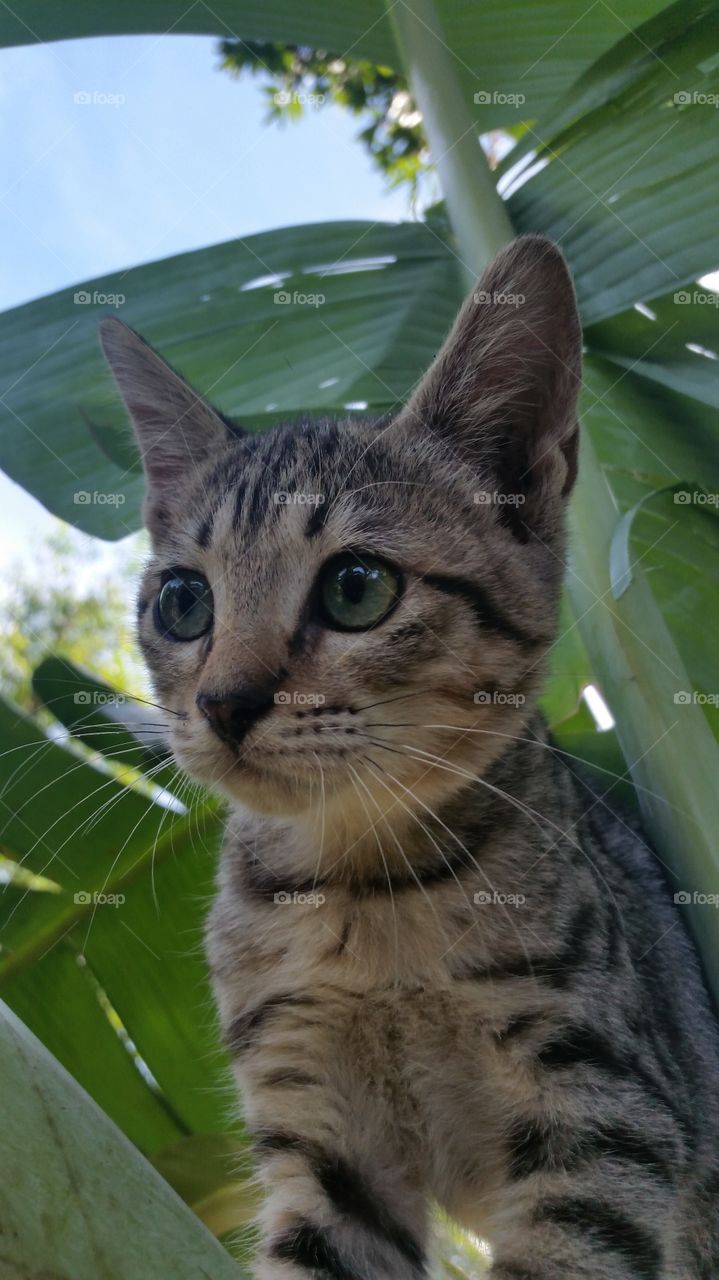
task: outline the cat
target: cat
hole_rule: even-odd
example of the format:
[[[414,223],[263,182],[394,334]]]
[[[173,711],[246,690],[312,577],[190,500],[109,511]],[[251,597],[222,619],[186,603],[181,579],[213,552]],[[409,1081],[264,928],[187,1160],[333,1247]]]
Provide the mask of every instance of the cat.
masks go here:
[[[229,799],[227,831],[207,941],[220,1018],[265,1188],[257,1280],[416,1280],[431,1275],[433,1202],[492,1245],[492,1280],[708,1280],[719,1275],[719,1039],[700,969],[657,864],[640,835],[552,744],[535,704],[555,636],[565,557],[565,509],[577,470],[581,334],[571,279],[559,249],[542,237],[525,235],[501,251],[466,302],[446,342],[404,407],[385,418],[301,421],[254,436],[211,408],[138,336],[114,318],[102,324],[102,344],[137,433],[146,473],[145,519],[153,549],[139,595],[139,638],[159,699],[174,712],[170,742],[179,765]]]

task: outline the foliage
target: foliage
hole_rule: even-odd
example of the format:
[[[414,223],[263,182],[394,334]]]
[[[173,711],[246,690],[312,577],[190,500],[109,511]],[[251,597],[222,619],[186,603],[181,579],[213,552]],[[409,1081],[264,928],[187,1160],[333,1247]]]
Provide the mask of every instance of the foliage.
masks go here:
[[[18,1019],[0,1001],[0,1075],[5,1099],[12,1099],[3,1116],[3,1177],[0,1190],[3,1230],[2,1264],[4,1276],[51,1276],[58,1280],[99,1280],[100,1275],[119,1280],[164,1280],[170,1270],[174,1280],[190,1280],[211,1274],[215,1280],[242,1280],[242,1273],[203,1226],[172,1192],[164,1181]]]
[[[137,557],[129,552],[125,564],[114,566],[112,576],[102,574],[97,565],[99,549],[61,525],[41,546],[31,569],[20,565],[8,575],[9,585],[6,590],[0,624],[0,687],[8,699],[30,710],[37,704],[32,691],[32,673],[48,651],[60,653],[72,662],[90,668],[114,685],[126,686],[137,674],[132,659],[131,606]]]
[[[660,8],[648,0],[626,8],[620,24],[608,6],[594,6],[577,25],[570,0],[539,11],[491,3],[474,9],[439,0],[447,41],[460,60],[456,87],[472,105],[478,133],[513,124],[518,146],[497,168],[497,183],[516,229],[548,231],[562,242],[576,280],[587,346],[582,490],[574,511],[575,551],[568,575],[576,614],[602,662],[602,674],[625,745],[639,719],[659,747],[628,756],[644,807],[680,788],[688,801],[661,809],[686,890],[715,888],[717,714],[707,696],[718,691],[717,516],[694,496],[719,493],[716,362],[719,345],[717,298],[694,281],[719,264],[719,228],[708,192],[716,182],[715,119],[710,101],[719,86],[715,6],[703,0]],[[201,953],[202,914],[211,890],[220,822],[216,805],[182,785],[137,725],[130,734],[100,708],[80,715],[72,691],[88,691],[88,677],[69,664],[47,659],[34,674],[34,692],[56,716],[52,742],[37,720],[0,706],[0,843],[37,880],[10,883],[3,897],[0,990],[15,1012],[216,1231],[245,1227],[249,1204],[246,1178],[227,1154],[244,1148],[243,1132],[228,1125],[226,1067],[210,1017],[207,975]],[[358,223],[284,229],[140,267],[129,273],[127,317],[225,411],[259,430],[303,412],[385,412],[402,399],[436,348],[460,299],[463,270],[483,265],[462,257],[445,219],[437,212],[422,223],[397,226]],[[0,316],[2,383],[12,386],[0,407],[0,462],[52,509],[96,535],[117,539],[138,526],[142,477],[96,351],[92,307],[65,334],[73,290],[68,290]],[[379,81],[373,68],[395,65],[386,17],[367,0],[344,6],[277,4],[263,14],[242,2],[248,35],[266,30],[270,80],[299,94],[327,79],[327,93],[365,102],[375,129],[364,141],[393,165],[383,129],[402,77]],[[591,669],[567,602],[544,705],[565,749],[593,758],[610,792],[627,777],[613,734],[599,735],[576,703]],[[37,6],[32,29],[76,34],[81,12]],[[113,503],[77,505],[65,470],[43,445],[72,461],[82,488],[114,497]],[[145,0],[112,18],[144,29],[160,9]],[[496,94],[521,85],[527,99],[524,126]],[[707,964],[717,963],[716,923],[707,911],[701,919]],[[609,548],[620,538],[621,583],[612,597]],[[357,38],[356,63],[310,50],[346,49]],[[472,1274],[472,1264],[451,1256],[444,1275]],[[88,292],[113,293],[113,277],[87,284]],[[95,902],[96,893],[123,895],[119,905]],[[96,746],[93,760],[79,755],[77,741]],[[26,618],[44,623],[43,601]],[[15,379],[19,367],[33,369],[33,378]],[[690,500],[674,502],[677,483]]]
[[[391,186],[408,184],[414,200],[421,179],[432,172],[421,117],[405,77],[386,66],[378,66],[367,60],[346,55],[340,58],[323,51],[275,42],[233,38],[222,41],[220,48],[223,68],[238,76],[246,71],[267,81],[264,88],[268,104],[268,120],[275,121],[299,120],[307,106],[317,108],[332,103],[367,121],[357,136]]]

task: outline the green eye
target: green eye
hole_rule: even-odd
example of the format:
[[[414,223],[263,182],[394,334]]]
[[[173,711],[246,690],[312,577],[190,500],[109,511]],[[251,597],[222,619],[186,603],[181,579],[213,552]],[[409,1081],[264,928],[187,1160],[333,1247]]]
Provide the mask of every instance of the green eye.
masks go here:
[[[198,638],[209,630],[213,621],[213,597],[208,583],[203,575],[193,571],[179,569],[173,571],[161,588],[156,607],[156,618],[158,629],[176,639],[188,641]]]
[[[333,627],[343,630],[364,630],[375,626],[390,612],[399,597],[401,586],[401,575],[392,566],[370,555],[343,554],[332,560],[324,569],[320,581],[320,600],[325,620]]]

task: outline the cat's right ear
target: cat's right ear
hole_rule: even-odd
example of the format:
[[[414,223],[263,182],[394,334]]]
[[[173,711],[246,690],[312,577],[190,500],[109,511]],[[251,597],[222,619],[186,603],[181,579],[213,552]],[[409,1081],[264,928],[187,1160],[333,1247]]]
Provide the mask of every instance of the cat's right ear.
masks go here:
[[[138,334],[116,318],[106,318],[100,323],[99,333],[102,349],[134,426],[146,476],[149,508],[166,494],[176,492],[179,481],[234,436],[240,436],[242,431],[229,425]]]
[[[572,281],[560,250],[544,236],[528,235],[517,238],[497,255],[465,303],[448,338],[397,420],[398,427],[414,438],[422,428],[452,452],[451,456],[487,489],[498,494],[497,517],[524,541],[532,532],[545,536],[557,523],[576,476],[578,436],[576,404],[581,380],[581,331]]]

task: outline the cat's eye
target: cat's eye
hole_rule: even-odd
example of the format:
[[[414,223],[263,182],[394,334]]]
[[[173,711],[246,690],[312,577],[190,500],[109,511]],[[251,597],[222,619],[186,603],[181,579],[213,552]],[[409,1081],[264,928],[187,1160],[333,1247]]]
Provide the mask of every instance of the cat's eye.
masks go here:
[[[176,639],[187,641],[197,639],[210,629],[213,619],[213,598],[208,582],[200,572],[174,568],[162,585],[156,605],[157,622],[160,630]]]
[[[389,564],[368,554],[345,553],[336,557],[327,564],[322,572],[319,584],[319,596],[322,614],[326,623],[339,630],[366,630],[378,624],[393,608],[399,597],[402,585],[400,573]]]

